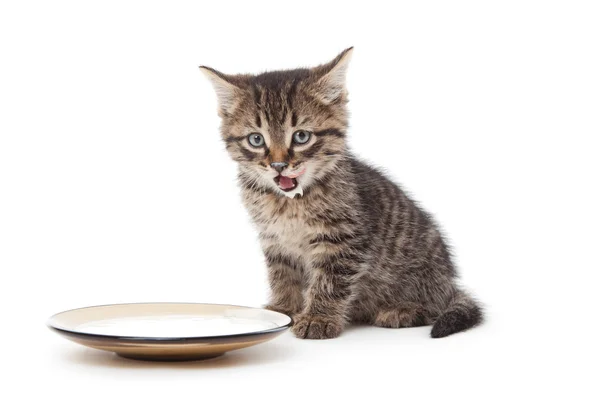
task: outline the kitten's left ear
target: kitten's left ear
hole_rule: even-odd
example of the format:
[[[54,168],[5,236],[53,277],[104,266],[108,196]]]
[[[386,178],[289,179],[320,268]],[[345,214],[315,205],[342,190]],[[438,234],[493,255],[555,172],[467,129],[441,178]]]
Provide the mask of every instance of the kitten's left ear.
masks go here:
[[[341,52],[333,61],[315,68],[315,72],[321,76],[316,83],[317,96],[324,102],[328,104],[332,103],[346,93],[346,76],[347,70],[353,51],[353,46]]]
[[[219,106],[219,115],[224,115],[221,113],[230,113],[236,105],[236,99],[239,89],[234,83],[235,78],[222,73],[209,67],[203,66],[199,66],[200,70],[209,78],[217,95]]]

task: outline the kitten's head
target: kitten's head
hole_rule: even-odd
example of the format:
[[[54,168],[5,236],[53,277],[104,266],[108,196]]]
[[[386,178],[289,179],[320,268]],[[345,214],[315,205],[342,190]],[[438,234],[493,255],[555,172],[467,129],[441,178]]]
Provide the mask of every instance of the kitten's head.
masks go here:
[[[347,123],[345,76],[352,51],[350,47],[329,63],[312,68],[269,72],[257,75],[227,75],[208,67],[200,67],[214,86],[219,101],[219,114],[222,119],[221,134],[231,157],[240,164],[241,177],[247,185],[261,188],[292,197],[331,174],[335,173],[336,164],[343,156],[346,149],[345,138]]]

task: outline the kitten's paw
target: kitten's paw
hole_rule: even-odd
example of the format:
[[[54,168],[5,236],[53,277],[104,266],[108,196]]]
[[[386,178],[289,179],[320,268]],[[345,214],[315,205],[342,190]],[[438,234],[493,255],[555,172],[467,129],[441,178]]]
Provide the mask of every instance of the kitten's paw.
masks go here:
[[[294,324],[290,330],[299,338],[306,339],[328,339],[338,337],[341,333],[343,329],[343,320],[318,315],[302,314],[294,318]]]
[[[380,310],[374,318],[373,323],[376,326],[391,328],[414,327],[428,325],[432,323],[431,319],[428,317],[428,313],[421,307],[417,306],[408,306],[402,307],[403,306],[390,310]]]

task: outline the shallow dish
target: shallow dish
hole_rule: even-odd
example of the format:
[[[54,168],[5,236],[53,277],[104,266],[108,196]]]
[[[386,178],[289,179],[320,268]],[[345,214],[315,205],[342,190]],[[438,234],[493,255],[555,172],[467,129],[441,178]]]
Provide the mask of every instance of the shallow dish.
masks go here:
[[[290,317],[282,313],[256,308],[229,305],[184,303],[133,303],[97,306],[70,310],[56,314],[47,321],[49,328],[75,342],[93,348],[114,352],[123,357],[135,359],[163,361],[176,361],[205,359],[220,356],[226,352],[262,343],[272,339],[281,334],[291,326],[292,321]]]

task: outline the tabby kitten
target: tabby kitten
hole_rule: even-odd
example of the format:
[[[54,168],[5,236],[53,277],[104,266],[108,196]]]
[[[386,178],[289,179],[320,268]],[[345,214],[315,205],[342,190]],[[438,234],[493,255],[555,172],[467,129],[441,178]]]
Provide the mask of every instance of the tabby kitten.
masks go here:
[[[338,337],[347,323],[356,322],[391,328],[433,325],[431,336],[437,339],[467,329],[482,322],[482,310],[473,299],[456,285],[457,273],[442,235],[429,215],[418,207],[400,188],[380,172],[354,157],[347,147],[348,114],[345,76],[352,51],[350,47],[328,63],[314,68],[269,72],[256,75],[227,75],[208,67],[200,67],[212,83],[218,96],[222,138],[232,158],[238,162],[243,201],[258,229],[267,264],[272,296],[267,308],[291,315],[294,321],[292,331],[298,338],[321,339]]]

